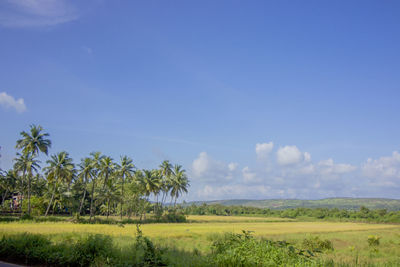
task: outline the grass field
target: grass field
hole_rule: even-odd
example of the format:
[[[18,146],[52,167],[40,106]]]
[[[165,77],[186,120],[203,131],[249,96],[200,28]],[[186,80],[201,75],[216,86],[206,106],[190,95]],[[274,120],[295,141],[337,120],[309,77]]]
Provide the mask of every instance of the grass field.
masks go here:
[[[239,233],[243,230],[253,231],[253,235],[274,240],[285,240],[301,246],[302,239],[313,236],[318,236],[323,239],[330,239],[333,243],[335,250],[322,257],[333,258],[337,262],[342,262],[351,264],[356,262],[364,264],[371,263],[382,264],[386,262],[400,262],[400,225],[329,222],[318,221],[314,222],[300,222],[288,219],[257,217],[196,216],[188,216],[190,223],[160,224],[145,224],[141,226],[144,235],[150,237],[157,245],[172,247],[190,252],[195,250],[203,254],[209,253],[212,240],[225,232]],[[37,233],[50,236],[53,240],[62,242],[66,237],[71,239],[90,233],[98,233],[112,236],[115,244],[121,247],[131,244],[134,240],[136,232],[136,226],[131,224],[124,225],[112,224],[76,224],[69,222],[45,222],[41,223],[25,222],[0,223],[0,234],[5,235],[24,232]],[[379,247],[373,250],[368,244],[367,240],[369,235],[376,235],[382,237]]]

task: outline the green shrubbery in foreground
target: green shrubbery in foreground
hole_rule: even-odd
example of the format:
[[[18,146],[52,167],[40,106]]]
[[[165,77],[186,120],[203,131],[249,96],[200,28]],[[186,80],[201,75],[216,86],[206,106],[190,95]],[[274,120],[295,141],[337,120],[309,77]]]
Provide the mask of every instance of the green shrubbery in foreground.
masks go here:
[[[0,242],[0,259],[15,262],[31,265],[84,266],[168,266],[252,266],[324,266],[313,259],[314,253],[309,250],[298,249],[284,241],[272,241],[255,238],[243,230],[243,234],[227,234],[216,239],[212,246],[212,253],[206,257],[195,252],[185,256],[185,252],[158,248],[146,237],[142,236],[139,228],[136,242],[129,246],[122,248],[114,246],[111,237],[103,235],[89,235],[74,241],[67,239],[55,244],[47,237],[41,235],[24,233],[7,236],[3,236]]]
[[[306,251],[298,249],[284,241],[275,241],[257,239],[250,235],[250,233],[243,231],[243,234],[227,234],[222,240],[214,241],[213,248],[212,260],[215,265],[220,266],[301,266],[318,265],[316,262],[312,261],[313,253],[310,251]]]
[[[80,266],[166,266],[167,262],[162,256],[162,250],[156,248],[148,238],[138,235],[134,245],[123,250],[116,248],[113,244],[112,240],[109,236],[99,235],[89,235],[74,241],[63,240],[63,243],[52,243],[49,238],[36,234],[31,234],[26,233],[2,237],[0,242],[0,258],[7,261],[18,262],[29,265],[33,265]]]

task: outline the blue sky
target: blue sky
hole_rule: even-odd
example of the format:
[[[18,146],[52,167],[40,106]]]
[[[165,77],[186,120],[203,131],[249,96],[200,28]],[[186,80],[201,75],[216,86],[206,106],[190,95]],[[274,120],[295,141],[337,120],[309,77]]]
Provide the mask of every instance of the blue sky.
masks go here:
[[[27,130],[30,124],[40,124],[50,133],[53,144],[51,153],[67,150],[76,161],[93,151],[101,151],[117,160],[125,154],[133,158],[138,168],[156,168],[164,158],[183,165],[189,174],[192,186],[185,200],[240,198],[266,199],[270,198],[379,197],[398,197],[400,186],[400,128],[399,118],[400,82],[400,2],[394,1],[126,1],[8,0],[0,2],[0,121],[1,169],[11,168],[15,153],[14,146],[21,130]]]

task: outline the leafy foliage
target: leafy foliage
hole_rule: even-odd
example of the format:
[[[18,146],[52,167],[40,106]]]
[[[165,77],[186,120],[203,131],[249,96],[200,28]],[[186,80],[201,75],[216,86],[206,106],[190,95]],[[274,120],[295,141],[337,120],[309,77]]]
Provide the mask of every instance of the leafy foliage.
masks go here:
[[[326,240],[322,240],[317,236],[313,237],[303,239],[302,243],[302,247],[305,249],[314,253],[318,252],[329,251],[333,251],[334,249],[333,245],[331,241],[327,239]]]
[[[254,238],[249,231],[243,231],[243,234],[228,234],[221,240],[215,241],[212,246],[213,251],[211,259],[211,262],[217,266],[296,266],[305,265],[313,263],[310,255],[304,255],[303,251],[295,248],[295,247],[284,241],[274,241],[258,239]]]

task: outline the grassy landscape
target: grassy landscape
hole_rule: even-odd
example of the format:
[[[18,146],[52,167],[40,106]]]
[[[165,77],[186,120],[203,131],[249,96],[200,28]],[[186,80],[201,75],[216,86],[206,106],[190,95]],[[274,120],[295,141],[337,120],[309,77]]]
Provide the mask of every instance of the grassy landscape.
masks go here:
[[[169,265],[208,265],[204,259],[211,253],[212,243],[223,237],[225,233],[240,233],[244,230],[249,231],[256,237],[275,241],[284,240],[300,248],[304,247],[304,240],[311,239],[317,237],[322,240],[331,240],[334,250],[316,254],[315,258],[319,260],[326,260],[333,259],[336,264],[361,265],[367,264],[381,266],[391,265],[395,266],[400,263],[400,225],[390,224],[375,224],[343,222],[326,222],[322,221],[308,222],[303,222],[290,219],[283,219],[263,217],[188,216],[189,223],[165,223],[145,224],[141,226],[143,234],[151,239],[157,247],[168,248],[167,254],[163,255],[169,259]],[[69,240],[75,240],[93,234],[100,234],[112,237],[113,245],[124,251],[135,243],[136,233],[136,225],[130,224],[83,224],[68,222],[42,222],[20,221],[18,222],[0,222],[0,235],[5,236],[23,233],[39,234],[48,237],[55,243],[65,242]],[[370,246],[367,239],[372,236],[377,236],[381,239],[378,246]],[[176,253],[182,253],[177,258]]]
[[[0,171],[1,212],[0,221],[0,259],[29,265],[66,266],[275,266],[400,266],[400,204],[398,200],[380,199],[269,200],[231,200],[180,204],[177,199],[187,192],[190,182],[185,170],[178,164],[172,165],[167,159],[154,169],[137,169],[131,158],[123,155],[117,163],[110,157],[98,152],[91,153],[76,166],[67,152],[53,153],[40,173],[39,151],[47,155],[51,142],[41,126],[32,125],[29,132],[22,132],[16,147],[21,151],[16,155],[14,167],[6,172]]]

